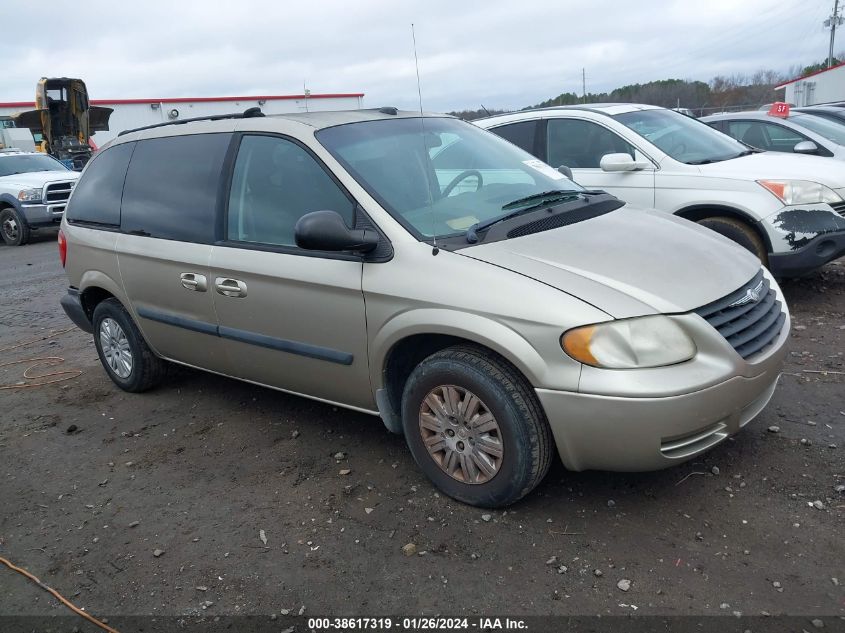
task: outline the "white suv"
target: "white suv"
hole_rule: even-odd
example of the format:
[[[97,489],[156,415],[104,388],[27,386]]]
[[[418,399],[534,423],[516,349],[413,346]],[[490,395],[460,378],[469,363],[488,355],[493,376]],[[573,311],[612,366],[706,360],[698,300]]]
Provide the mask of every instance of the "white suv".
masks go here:
[[[68,199],[80,174],[66,168],[62,163],[43,153],[25,152],[14,149],[0,149],[0,234],[7,245],[21,245],[29,241],[31,231],[47,228],[58,228]]]
[[[632,204],[669,212],[709,227],[754,252],[777,277],[796,277],[845,254],[845,172],[840,163],[831,159],[757,151],[696,120],[673,111],[654,106],[631,104],[591,104],[519,112],[479,120],[474,123],[511,141],[554,167],[568,167],[579,184],[607,191]]]

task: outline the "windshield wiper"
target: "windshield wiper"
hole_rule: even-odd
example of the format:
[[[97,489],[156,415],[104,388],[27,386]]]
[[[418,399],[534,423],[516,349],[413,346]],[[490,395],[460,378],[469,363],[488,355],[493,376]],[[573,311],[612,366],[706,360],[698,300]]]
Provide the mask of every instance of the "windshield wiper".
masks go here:
[[[518,208],[530,203],[535,203],[535,206],[543,204],[546,202],[562,198],[576,197],[583,192],[574,190],[551,190],[534,194],[521,198],[515,200],[502,206],[502,210],[508,210]]]
[[[471,225],[466,233],[466,240],[470,243],[475,243],[479,240],[477,233],[499,223],[513,218],[533,210],[548,203],[576,199],[586,195],[597,195],[596,192],[576,191],[565,191],[558,190],[550,192],[544,192],[516,200],[503,206],[503,210],[513,209],[505,214]],[[513,208],[516,204],[520,208]]]
[[[739,152],[735,155],[723,158],[712,158],[690,161],[685,164],[692,165],[700,165],[709,164],[717,162],[721,162],[726,160],[730,160],[741,157],[756,153],[758,153],[758,150],[750,149]]]

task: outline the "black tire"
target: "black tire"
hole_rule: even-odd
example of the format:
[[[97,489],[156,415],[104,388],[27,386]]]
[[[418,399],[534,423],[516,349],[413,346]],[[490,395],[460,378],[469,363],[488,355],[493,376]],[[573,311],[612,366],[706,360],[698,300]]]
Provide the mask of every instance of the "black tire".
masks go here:
[[[763,240],[754,229],[742,221],[734,218],[720,216],[699,220],[698,224],[714,231],[735,242],[756,256],[764,266],[768,266],[768,254]]]
[[[166,377],[167,363],[152,352],[128,313],[117,299],[111,298],[98,303],[93,314],[93,327],[95,345],[102,364],[112,381],[122,389],[129,392],[143,392],[157,385]],[[121,376],[112,366],[106,356],[101,338],[101,329],[107,318],[118,324],[125,336],[131,358],[131,368],[126,376]]]
[[[506,506],[519,500],[537,486],[547,473],[553,457],[553,441],[550,428],[536,395],[524,377],[504,359],[491,352],[471,346],[456,346],[435,353],[420,363],[408,378],[402,395],[402,415],[406,441],[417,464],[440,490],[451,497],[468,504],[490,508]],[[423,433],[430,433],[430,438],[438,434],[420,428],[421,408],[425,399],[433,390],[443,386],[454,386],[477,396],[498,424],[497,432],[503,449],[498,470],[484,483],[466,483],[447,473],[426,448]]]
[[[0,208],[0,234],[4,242],[10,246],[18,246],[26,244],[29,241],[31,232],[30,228],[26,221],[16,209],[12,207]]]

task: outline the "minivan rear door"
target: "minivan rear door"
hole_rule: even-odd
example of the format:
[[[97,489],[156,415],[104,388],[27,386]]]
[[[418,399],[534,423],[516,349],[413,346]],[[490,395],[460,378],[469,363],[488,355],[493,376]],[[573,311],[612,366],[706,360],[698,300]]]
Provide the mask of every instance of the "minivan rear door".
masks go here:
[[[226,357],[217,343],[217,322],[213,303],[209,264],[214,241],[218,186],[231,133],[163,137],[138,141],[127,172],[121,207],[121,231],[116,248],[121,276],[135,319],[151,347],[162,357],[222,373],[227,367]]]
[[[223,229],[225,238],[213,249],[209,282],[219,325],[219,336],[230,360],[232,375],[292,392],[368,410],[375,410],[369,378],[365,310],[362,288],[362,258],[348,254],[307,251],[295,246],[294,227],[300,217],[309,212],[328,209],[338,212],[351,228],[355,223],[356,203],[325,167],[305,146],[290,138],[274,135],[244,134],[234,163]]]

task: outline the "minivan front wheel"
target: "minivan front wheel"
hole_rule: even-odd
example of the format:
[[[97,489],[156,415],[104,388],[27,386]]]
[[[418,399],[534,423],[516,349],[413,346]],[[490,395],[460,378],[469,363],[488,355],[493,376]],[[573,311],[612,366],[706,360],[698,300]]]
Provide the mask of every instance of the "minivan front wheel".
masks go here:
[[[406,439],[415,461],[436,486],[446,494],[465,503],[486,507],[506,506],[517,501],[533,489],[544,477],[551,463],[553,443],[549,426],[533,391],[524,378],[502,358],[478,348],[458,345],[431,355],[416,367],[406,382],[402,402],[403,423]]]
[[[768,254],[764,242],[756,231],[745,223],[734,218],[721,216],[707,218],[697,221],[700,225],[710,229],[728,238],[752,253],[759,259],[764,266],[768,266]]]
[[[164,378],[166,371],[166,363],[151,351],[131,317],[117,299],[111,298],[98,303],[93,314],[93,327],[95,346],[102,364],[112,381],[125,391],[134,392],[141,392],[156,386]]]

